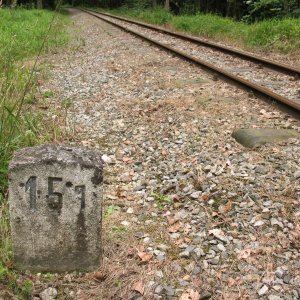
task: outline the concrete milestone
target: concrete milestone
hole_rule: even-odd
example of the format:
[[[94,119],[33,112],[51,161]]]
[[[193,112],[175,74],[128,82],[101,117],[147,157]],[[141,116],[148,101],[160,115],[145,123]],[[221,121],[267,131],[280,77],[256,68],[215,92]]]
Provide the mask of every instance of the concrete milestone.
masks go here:
[[[59,272],[76,270],[85,271],[91,271],[99,268],[101,255],[101,224],[102,202],[102,162],[100,153],[86,149],[57,145],[43,145],[38,147],[26,148],[16,152],[10,164],[9,171],[9,200],[14,261],[16,268],[24,270]]]

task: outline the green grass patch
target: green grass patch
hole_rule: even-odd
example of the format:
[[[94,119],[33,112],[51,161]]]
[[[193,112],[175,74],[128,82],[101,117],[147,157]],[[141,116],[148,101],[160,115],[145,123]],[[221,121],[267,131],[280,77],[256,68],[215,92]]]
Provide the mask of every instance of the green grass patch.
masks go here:
[[[154,10],[123,9],[109,10],[110,14],[111,13],[137,19],[143,21],[158,25],[165,25],[175,30],[186,32],[195,35],[220,41],[232,42],[246,48],[254,50],[273,50],[280,53],[292,53],[299,52],[300,48],[300,19],[295,18],[281,19],[283,20],[272,19],[251,24],[235,21],[231,19],[209,14],[185,15],[175,16],[161,8]]]
[[[40,48],[41,44],[48,29],[49,25],[53,18],[53,12],[45,10],[6,9],[0,9],[0,44],[2,49],[0,50],[10,55],[8,56],[13,56],[14,60],[24,59],[37,54]],[[67,18],[60,14],[57,14],[51,31],[46,40],[44,51],[48,51],[65,44],[67,37],[67,35],[61,26],[65,27]],[[1,60],[3,63],[3,58],[1,55]]]
[[[37,72],[32,72],[35,59],[43,44],[42,54],[55,50],[63,45],[69,40],[65,28],[68,23],[68,18],[60,14],[44,10],[6,9],[0,9],[0,123],[0,292],[4,287],[16,295],[18,299],[30,299],[32,284],[27,278],[13,271],[13,267],[10,237],[8,207],[6,199],[7,187],[7,171],[9,162],[14,151],[21,147],[30,146],[42,141],[47,132],[43,130],[43,121],[35,106],[35,99],[37,79]],[[52,26],[48,33],[50,22]]]

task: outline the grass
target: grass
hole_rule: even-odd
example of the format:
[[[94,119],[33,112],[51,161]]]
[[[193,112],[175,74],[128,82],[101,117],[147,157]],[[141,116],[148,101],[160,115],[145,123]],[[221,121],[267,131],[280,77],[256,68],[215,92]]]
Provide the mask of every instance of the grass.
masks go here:
[[[209,14],[185,15],[175,16],[161,8],[154,10],[120,9],[110,10],[111,13],[125,16],[137,19],[158,25],[165,25],[173,29],[189,33],[203,37],[227,42],[231,42],[252,50],[272,50],[281,53],[299,53],[300,47],[300,18],[296,19],[291,18],[279,20],[275,19],[267,20],[252,24],[248,24],[243,22],[238,22],[231,19]]]
[[[47,133],[43,131],[43,121],[35,108],[37,80],[36,73],[32,71],[35,59],[44,42],[43,53],[50,52],[67,43],[68,37],[64,29],[68,19],[64,15],[56,14],[54,19],[54,12],[43,10],[27,10],[19,9],[0,9],[0,104],[0,291],[5,287],[20,298],[25,299],[30,299],[32,284],[30,280],[21,278],[17,273],[13,272],[13,268],[9,227],[8,205],[6,200],[7,188],[7,172],[9,162],[14,151],[20,147],[31,146],[42,141]],[[45,36],[52,21],[52,28],[46,38]],[[0,292],[0,297],[5,297]]]

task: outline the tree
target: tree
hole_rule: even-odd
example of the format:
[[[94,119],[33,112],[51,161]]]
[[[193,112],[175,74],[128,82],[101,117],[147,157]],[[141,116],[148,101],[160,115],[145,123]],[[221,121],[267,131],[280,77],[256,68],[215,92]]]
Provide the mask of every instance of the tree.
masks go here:
[[[166,10],[170,10],[170,0],[165,0],[165,8]]]

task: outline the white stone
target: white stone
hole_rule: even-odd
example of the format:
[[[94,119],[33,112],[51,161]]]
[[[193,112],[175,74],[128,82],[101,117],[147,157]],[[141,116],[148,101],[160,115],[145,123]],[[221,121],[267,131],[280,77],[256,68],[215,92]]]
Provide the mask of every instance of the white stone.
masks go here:
[[[125,220],[121,222],[121,226],[122,225],[126,227],[128,227],[130,224],[130,222],[129,222]]]
[[[225,252],[226,250],[226,249],[223,244],[219,243],[217,246],[217,248],[221,251]]]
[[[258,292],[259,296],[261,296],[265,294],[266,292],[267,294],[268,289],[269,288],[265,285],[264,284]]]
[[[58,293],[56,289],[52,287],[50,287],[46,289],[39,294],[41,300],[52,300],[56,299]]]
[[[261,220],[259,220],[255,222],[254,225],[256,227],[257,227],[261,226],[265,224],[265,222]]]
[[[129,207],[126,212],[129,214],[133,214],[134,212],[133,208]]]

